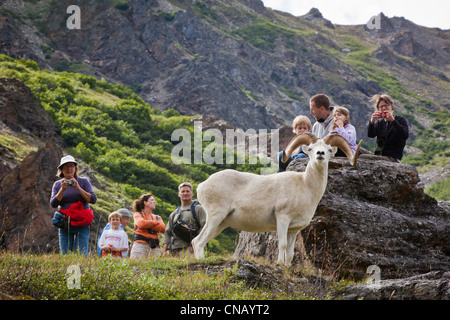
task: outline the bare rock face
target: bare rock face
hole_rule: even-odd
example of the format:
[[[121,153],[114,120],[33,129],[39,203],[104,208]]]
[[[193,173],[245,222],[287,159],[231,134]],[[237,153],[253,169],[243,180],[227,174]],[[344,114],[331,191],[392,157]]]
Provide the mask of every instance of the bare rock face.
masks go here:
[[[376,265],[380,268],[381,279],[403,278],[435,271],[450,271],[450,252],[450,211],[435,200],[424,193],[422,188],[418,187],[419,177],[415,168],[409,165],[380,160],[376,161],[362,158],[358,160],[358,167],[352,167],[345,158],[334,158],[329,164],[328,184],[324,195],[309,226],[300,232],[304,245],[298,240],[294,260],[297,264],[307,260],[326,275],[335,276],[349,276],[359,280],[367,276],[366,271],[369,266]],[[275,232],[259,234],[241,232],[235,255],[242,257],[248,254],[258,256],[263,256],[275,262],[278,254],[278,241]],[[294,160],[287,169],[294,171],[304,171],[308,160]],[[298,197],[302,196],[301,189]]]
[[[58,246],[57,232],[51,221],[54,211],[49,202],[52,186],[56,178],[56,169],[62,156],[61,150],[51,139],[43,148],[30,154],[14,169],[2,178],[0,182],[0,247],[12,252],[16,252],[20,250],[45,252],[54,251]]]
[[[12,130],[19,133],[25,131],[40,138],[47,139],[51,137],[55,137],[55,128],[45,110],[38,99],[34,96],[29,88],[20,81],[15,79],[0,78],[0,117],[2,122]]]
[[[54,250],[58,248],[57,232],[51,221],[54,210],[49,203],[53,183],[57,178],[55,174],[62,154],[60,147],[60,139],[56,134],[54,126],[42,105],[27,86],[17,79],[2,79],[0,81],[0,112],[1,120],[0,129],[4,132],[9,132],[26,136],[33,140],[39,140],[38,145],[43,146],[37,151],[31,153],[19,163],[9,155],[6,148],[0,147],[0,247],[11,251],[28,250],[45,252]]]

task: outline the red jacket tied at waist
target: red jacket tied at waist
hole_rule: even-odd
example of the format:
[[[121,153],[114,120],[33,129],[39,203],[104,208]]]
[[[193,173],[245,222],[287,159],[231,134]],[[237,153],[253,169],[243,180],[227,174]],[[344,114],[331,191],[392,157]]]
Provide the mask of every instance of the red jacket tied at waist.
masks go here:
[[[81,201],[77,201],[79,202],[73,204],[67,209],[61,209],[58,211],[66,215],[66,217],[70,217],[71,222],[71,226],[88,226],[90,225],[92,221],[94,216],[93,211],[92,209],[84,209]]]

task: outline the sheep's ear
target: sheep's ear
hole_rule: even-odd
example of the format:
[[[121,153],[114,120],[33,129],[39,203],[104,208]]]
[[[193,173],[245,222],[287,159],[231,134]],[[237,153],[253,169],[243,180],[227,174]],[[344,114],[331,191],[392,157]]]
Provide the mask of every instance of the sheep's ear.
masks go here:
[[[333,146],[332,149],[332,157],[334,157],[338,150],[338,147]]]

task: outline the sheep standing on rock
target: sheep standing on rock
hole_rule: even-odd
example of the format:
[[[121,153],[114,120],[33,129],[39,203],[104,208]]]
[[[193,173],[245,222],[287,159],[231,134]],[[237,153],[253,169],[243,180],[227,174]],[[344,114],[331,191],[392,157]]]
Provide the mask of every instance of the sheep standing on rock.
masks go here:
[[[298,231],[304,228],[310,223],[318,204],[324,193],[328,179],[328,163],[330,159],[336,152],[338,147],[346,154],[351,164],[355,167],[361,140],[354,155],[347,141],[341,136],[337,134],[331,134],[323,139],[319,139],[311,133],[301,133],[293,138],[283,152],[283,163],[287,160],[292,152],[302,145],[304,151],[310,157],[305,172],[283,172],[265,176],[227,169],[213,174],[198,186],[198,198],[207,214],[207,220],[200,234],[192,241],[195,257],[199,259],[204,257],[204,246],[227,227],[245,231],[258,233],[272,231],[277,231],[279,242],[279,249],[278,262],[289,266],[293,258],[295,241]]]

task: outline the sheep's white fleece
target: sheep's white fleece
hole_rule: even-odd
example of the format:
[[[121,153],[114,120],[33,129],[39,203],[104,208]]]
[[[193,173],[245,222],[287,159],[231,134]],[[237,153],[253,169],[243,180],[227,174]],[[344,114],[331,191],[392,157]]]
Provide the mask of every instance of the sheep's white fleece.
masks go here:
[[[337,146],[344,149],[352,164],[356,166],[356,158],[344,138],[334,135],[322,140],[316,140],[316,136],[309,134],[300,134],[286,148],[288,155],[284,154],[283,158],[288,157],[290,152],[298,147],[297,144],[307,141],[315,141],[303,150],[310,156],[305,172],[293,172],[289,171],[265,176],[242,172],[229,169],[215,173],[199,185],[197,191],[199,200],[207,214],[207,221],[201,232],[192,242],[196,259],[204,256],[203,247],[212,239],[229,226],[235,229],[258,233],[277,230],[279,245],[278,262],[290,265],[294,254],[294,246],[297,233],[308,225],[313,217],[318,204],[325,191],[328,178],[328,162],[337,150],[330,145]]]
[[[299,210],[294,210],[296,218],[290,222],[290,230],[299,229],[308,225],[313,215],[306,214],[316,210],[308,205],[317,201],[318,195],[320,201],[321,190],[317,190],[312,183],[305,183],[304,173],[284,172],[265,176],[242,172],[229,169],[213,174],[209,179],[198,186],[198,198],[208,215],[219,212],[225,224],[237,230],[252,232],[264,232],[277,230],[277,222],[276,215],[286,214],[291,216],[288,209],[295,208]],[[304,187],[299,194],[299,185]]]

